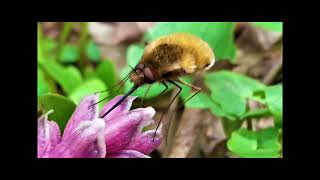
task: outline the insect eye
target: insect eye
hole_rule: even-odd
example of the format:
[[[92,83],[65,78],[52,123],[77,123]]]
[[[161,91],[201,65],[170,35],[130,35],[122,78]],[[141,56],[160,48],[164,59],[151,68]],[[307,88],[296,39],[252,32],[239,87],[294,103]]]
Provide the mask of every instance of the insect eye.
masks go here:
[[[152,74],[151,70],[147,67],[143,69],[143,72],[146,77],[150,80],[154,80],[153,74]]]
[[[144,68],[144,64],[138,64],[135,69],[140,70]]]

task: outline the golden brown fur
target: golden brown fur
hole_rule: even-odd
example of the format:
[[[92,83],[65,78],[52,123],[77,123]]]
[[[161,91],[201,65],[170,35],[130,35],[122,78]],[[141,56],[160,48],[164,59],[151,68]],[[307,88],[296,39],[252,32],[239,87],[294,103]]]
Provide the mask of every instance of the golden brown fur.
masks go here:
[[[160,37],[145,47],[144,53],[140,62],[140,63],[150,67],[156,73],[157,79],[166,74],[174,73],[174,71],[186,74],[190,74],[200,70],[203,70],[210,65],[214,64],[214,55],[211,49],[207,43],[201,39],[193,35],[185,33],[174,33],[169,35]]]

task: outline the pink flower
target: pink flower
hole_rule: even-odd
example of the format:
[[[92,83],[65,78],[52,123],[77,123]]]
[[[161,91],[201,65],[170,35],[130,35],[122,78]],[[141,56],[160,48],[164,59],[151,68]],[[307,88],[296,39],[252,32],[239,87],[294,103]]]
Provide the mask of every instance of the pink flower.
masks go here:
[[[70,118],[62,136],[59,128],[56,122],[48,120],[48,115],[54,111],[52,110],[42,116],[38,120],[38,157],[41,158],[124,158],[147,158],[150,153],[161,143],[161,130],[158,130],[154,139],[152,141],[155,130],[150,130],[142,133],[142,128],[154,123],[152,118],[156,111],[151,107],[134,109],[130,111],[133,100],[137,97],[130,96],[115,109],[102,119],[98,117],[98,105],[88,107],[92,104],[98,101],[98,95],[94,94],[86,97],[81,101]],[[122,96],[117,96],[106,104],[100,113],[100,116],[116,103]]]

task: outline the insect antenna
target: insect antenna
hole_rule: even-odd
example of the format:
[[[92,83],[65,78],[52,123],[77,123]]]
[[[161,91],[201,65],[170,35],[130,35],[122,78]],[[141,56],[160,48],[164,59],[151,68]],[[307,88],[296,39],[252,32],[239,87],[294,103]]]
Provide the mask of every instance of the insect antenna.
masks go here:
[[[133,70],[130,72],[135,71],[136,73],[136,69],[134,68],[130,65],[128,66]]]
[[[131,73],[134,71],[137,71],[129,65],[130,66],[132,70],[120,81],[112,86],[112,87],[105,90],[99,92],[95,92],[95,94],[98,93],[102,93],[108,91],[110,91],[117,86],[121,85],[120,86],[115,92],[118,93],[124,85],[129,78]],[[90,108],[95,105],[98,104],[103,101],[109,98],[111,95],[108,96],[95,103],[88,106],[88,108]]]
[[[129,78],[130,72],[129,74],[125,76],[125,78],[112,86],[110,86],[112,87],[105,90],[97,92],[95,93],[101,93],[112,90],[114,88],[119,85],[125,81]]]
[[[123,88],[125,84],[129,78],[129,76],[127,76],[124,80],[121,85],[118,89],[117,91],[116,89],[117,94],[122,88],[122,86]]]
[[[124,101],[126,97],[127,97],[133,93],[136,89],[138,89],[139,86],[134,85],[120,100],[115,104],[105,113],[100,117],[102,118],[106,116],[106,115],[110,113],[110,112]]]
[[[129,74],[125,77],[123,82],[119,88],[116,92],[118,93],[122,88],[125,84],[128,79],[129,79],[129,75],[134,71],[136,72],[136,68],[135,70],[131,65],[128,66],[132,69]]]
[[[174,97],[169,104],[167,108],[169,109],[170,106],[176,98],[181,92],[182,91],[182,87],[181,87],[173,81],[171,80],[169,80],[167,81],[179,88],[179,91],[178,92]],[[153,140],[152,140],[153,142],[156,135],[156,133],[158,129],[163,117],[164,117],[165,113],[166,112],[163,112],[159,121],[156,128],[155,132],[153,136]]]
[[[129,74],[130,75],[129,73],[125,78],[116,84],[112,86],[113,87],[107,89],[103,91],[97,92],[94,94],[98,93],[102,93],[108,91],[110,91],[117,86],[121,84],[120,88],[115,92],[118,92],[129,78]],[[103,101],[109,98],[111,95],[108,96],[102,99],[97,102],[92,104],[89,106],[87,107],[90,108],[95,105],[98,104]]]

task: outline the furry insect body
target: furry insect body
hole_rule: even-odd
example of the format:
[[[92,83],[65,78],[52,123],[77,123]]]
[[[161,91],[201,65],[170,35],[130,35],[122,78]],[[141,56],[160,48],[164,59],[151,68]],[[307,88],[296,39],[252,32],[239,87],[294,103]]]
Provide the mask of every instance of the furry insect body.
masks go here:
[[[129,92],[107,112],[101,118],[105,116],[123,101],[128,96],[141,86],[145,84],[151,84],[155,82],[160,82],[168,89],[165,81],[177,86],[181,91],[181,87],[173,82],[175,81],[179,82],[199,91],[201,88],[193,86],[178,79],[180,77],[186,75],[190,75],[196,72],[206,70],[213,66],[215,61],[213,52],[209,45],[201,39],[193,35],[185,33],[175,33],[158,38],[145,47],[144,52],[138,65],[135,67],[130,75],[130,79],[134,84],[134,85]]]
[[[181,76],[192,74],[198,71],[209,69],[215,63],[214,55],[210,47],[206,42],[199,38],[193,35],[184,33],[176,33],[161,37],[146,46],[143,54],[141,59],[139,63],[135,69],[139,72],[133,72],[131,75],[131,81],[137,85],[141,85],[141,82],[150,83],[157,81],[166,81],[169,79],[175,79]]]

